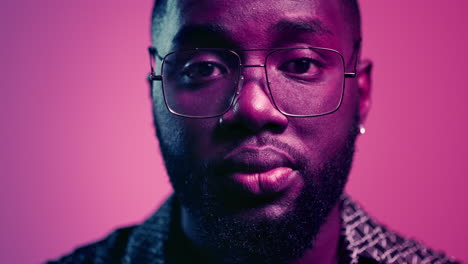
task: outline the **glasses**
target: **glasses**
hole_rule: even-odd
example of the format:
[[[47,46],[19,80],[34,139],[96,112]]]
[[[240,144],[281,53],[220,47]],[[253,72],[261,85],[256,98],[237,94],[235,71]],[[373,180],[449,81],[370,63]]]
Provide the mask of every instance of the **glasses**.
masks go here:
[[[265,72],[267,86],[272,102],[277,109],[286,116],[299,117],[311,117],[329,114],[338,110],[343,101],[345,78],[352,78],[356,77],[356,71],[347,73],[343,56],[338,51],[326,48],[312,47],[265,49],[234,50],[213,48],[200,48],[170,52],[164,58],[158,55],[156,48],[150,46],[151,66],[150,81],[162,81],[162,89],[165,103],[169,111],[176,115],[192,118],[207,118],[220,116],[227,112],[234,104],[241,91],[244,79],[242,75],[243,68],[254,67],[263,67]],[[241,57],[237,52],[245,53],[252,51],[268,51],[264,63],[254,65],[242,64]],[[156,56],[162,60],[161,75],[156,75],[153,68],[153,61]]]

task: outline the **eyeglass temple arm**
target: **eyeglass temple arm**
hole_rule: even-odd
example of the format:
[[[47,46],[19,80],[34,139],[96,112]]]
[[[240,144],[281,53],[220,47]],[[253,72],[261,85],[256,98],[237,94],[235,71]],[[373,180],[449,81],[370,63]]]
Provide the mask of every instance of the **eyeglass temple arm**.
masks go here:
[[[160,81],[162,80],[162,76],[160,75],[156,75],[155,71],[153,66],[155,62],[154,61],[155,56],[156,56],[162,61],[163,59],[158,53],[157,49],[155,47],[151,46],[148,49],[150,56],[150,63],[151,71],[148,77],[149,80],[152,81]]]
[[[345,78],[355,78],[357,75],[357,66],[360,55],[361,45],[362,40],[360,37],[355,43],[353,49],[353,53],[352,58],[354,58],[354,72],[344,72]]]

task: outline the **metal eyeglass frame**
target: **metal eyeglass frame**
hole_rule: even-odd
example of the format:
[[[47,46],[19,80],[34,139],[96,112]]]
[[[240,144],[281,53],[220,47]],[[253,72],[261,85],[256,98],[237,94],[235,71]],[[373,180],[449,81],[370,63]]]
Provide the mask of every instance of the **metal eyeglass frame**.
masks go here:
[[[344,58],[342,54],[336,50],[328,48],[318,47],[304,47],[282,48],[251,49],[238,49],[234,50],[222,48],[196,48],[185,50],[178,50],[169,53],[163,57],[159,56],[157,49],[153,46],[151,46],[147,49],[149,50],[151,71],[148,77],[149,81],[161,81],[161,86],[165,104],[170,113],[179,116],[198,119],[205,118],[212,118],[222,116],[232,108],[240,92],[240,87],[239,82],[242,78],[241,71],[239,71],[239,76],[237,76],[237,82],[236,84],[237,88],[234,96],[226,110],[220,114],[205,116],[194,116],[177,113],[168,104],[164,88],[163,76],[155,73],[153,65],[156,56],[162,61],[161,68],[161,74],[164,69],[164,63],[167,57],[174,53],[183,51],[212,50],[224,50],[233,53],[238,58],[239,64],[239,68],[256,67],[263,67],[265,71],[265,75],[269,94],[276,109],[284,115],[291,117],[314,117],[327,115],[336,112],[341,106],[343,101],[345,85],[345,78],[355,78],[357,74],[356,68],[358,60],[356,56],[354,67],[354,72],[346,72],[346,66]],[[268,79],[268,72],[266,68],[266,64],[270,55],[275,52],[283,50],[293,50],[296,49],[312,49],[323,50],[333,52],[339,55],[342,62],[344,75],[343,80],[343,85],[339,103],[335,109],[324,113],[311,115],[298,115],[286,113],[278,107],[273,96]],[[242,64],[241,57],[236,51],[244,52],[249,51],[271,51],[265,56],[265,60],[263,64]],[[357,50],[359,51],[360,47],[360,41],[355,43],[352,59],[354,58]]]

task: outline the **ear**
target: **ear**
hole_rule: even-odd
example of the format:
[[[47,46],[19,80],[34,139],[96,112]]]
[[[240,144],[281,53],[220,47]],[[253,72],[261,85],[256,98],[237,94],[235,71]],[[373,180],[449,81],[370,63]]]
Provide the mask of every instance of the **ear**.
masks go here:
[[[359,97],[359,108],[360,122],[362,125],[365,121],[371,106],[371,92],[372,88],[371,75],[373,66],[372,61],[368,60],[362,60],[358,63],[357,72],[357,81]]]

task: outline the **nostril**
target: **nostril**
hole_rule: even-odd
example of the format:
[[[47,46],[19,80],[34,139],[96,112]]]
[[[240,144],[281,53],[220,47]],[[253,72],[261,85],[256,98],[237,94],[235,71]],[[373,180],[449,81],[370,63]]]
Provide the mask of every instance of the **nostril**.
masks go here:
[[[230,133],[243,134],[254,134],[266,130],[275,133],[283,131],[287,126],[288,121],[287,117],[280,113],[270,101],[267,95],[263,91],[247,89],[241,95],[236,97],[233,107],[221,117],[223,121],[219,123],[224,129],[230,131]]]
[[[273,133],[279,133],[283,132],[286,128],[286,126],[282,124],[276,123],[266,123],[262,129],[263,130],[271,131]]]

